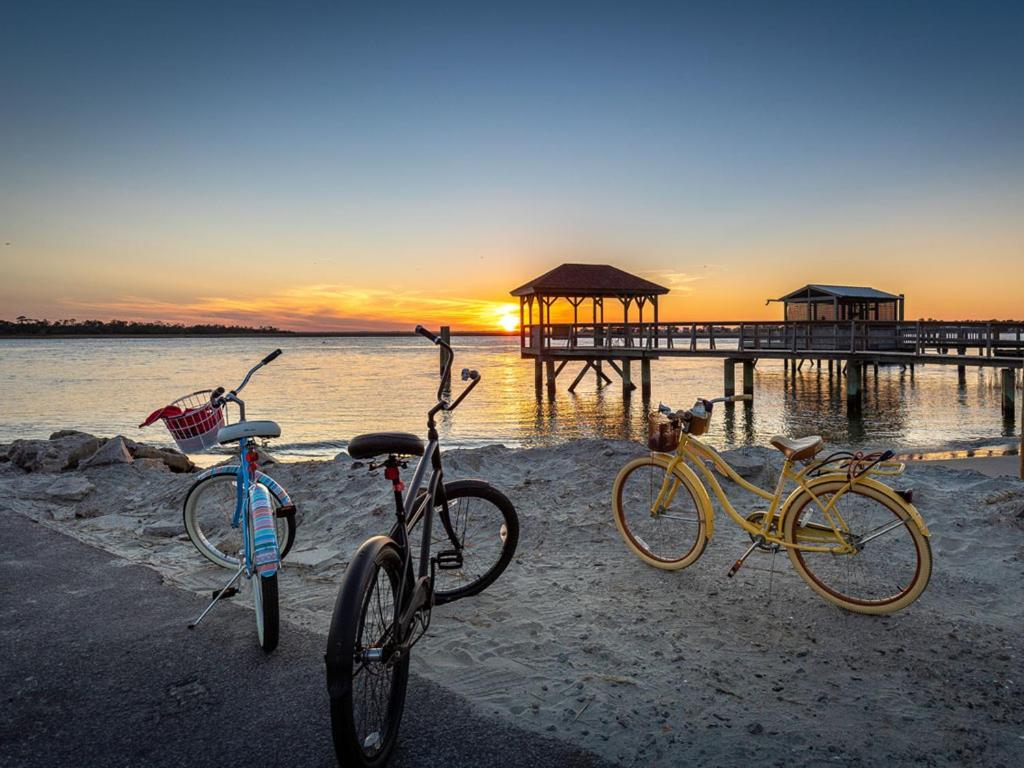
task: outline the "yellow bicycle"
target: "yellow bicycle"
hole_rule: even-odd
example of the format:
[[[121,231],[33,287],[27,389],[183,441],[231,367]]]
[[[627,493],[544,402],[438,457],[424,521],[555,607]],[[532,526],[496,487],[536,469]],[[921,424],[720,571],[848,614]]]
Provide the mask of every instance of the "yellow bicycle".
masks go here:
[[[698,401],[692,409],[675,412],[663,406],[649,416],[649,454],[628,462],[615,477],[612,494],[614,519],[628,547],[645,562],[661,569],[678,570],[695,563],[714,533],[714,511],[707,487],[711,488],[721,507],[750,537],[752,543],[727,574],[733,577],[753,550],[786,550],[794,568],[812,589],[827,600],[849,611],[871,614],[891,613],[906,607],[923,593],[931,575],[932,561],[928,528],[912,502],[912,491],[896,491],[876,478],[901,474],[906,466],[892,459],[892,451],[867,455],[839,451],[819,460],[825,442],[818,436],[792,439],[776,435],[769,442],[785,456],[775,491],[768,491],[744,480],[716,451],[697,438],[707,431],[714,404],[751,399],[749,394]],[[743,517],[730,502],[711,468],[767,502],[769,507]],[[787,483],[797,486],[783,499]]]

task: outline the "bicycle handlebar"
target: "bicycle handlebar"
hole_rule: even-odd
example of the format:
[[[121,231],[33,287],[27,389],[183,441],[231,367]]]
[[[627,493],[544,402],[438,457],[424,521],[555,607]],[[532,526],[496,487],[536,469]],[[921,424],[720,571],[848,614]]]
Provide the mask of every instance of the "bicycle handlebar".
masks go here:
[[[229,392],[225,396],[225,391],[223,387],[217,387],[211,394],[211,404],[216,407],[234,398],[247,384],[254,373],[262,367],[270,363],[282,354],[282,350],[279,348],[270,353],[257,364],[250,369],[239,386]]]
[[[455,356],[450,344],[421,325],[417,325],[413,331],[446,350],[445,364],[441,374],[441,381],[437,393],[437,401],[427,414],[431,424],[434,416],[440,411],[453,411],[465,398],[480,381],[480,374],[475,370],[466,368],[462,370],[461,377],[463,381],[470,381],[469,385],[463,390],[455,400],[449,402],[444,399],[444,389],[446,384],[450,384],[451,374]]]
[[[440,337],[434,334],[422,326],[418,324],[413,331],[418,334],[426,338],[436,345],[443,343]]]

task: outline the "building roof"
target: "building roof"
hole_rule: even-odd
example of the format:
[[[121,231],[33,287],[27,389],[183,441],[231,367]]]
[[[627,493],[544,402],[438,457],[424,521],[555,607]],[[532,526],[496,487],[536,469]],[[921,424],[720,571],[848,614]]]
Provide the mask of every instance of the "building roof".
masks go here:
[[[772,301],[784,301],[805,298],[808,291],[817,292],[829,298],[850,299],[861,299],[891,301],[898,300],[900,296],[875,289],[870,287],[829,285],[821,284],[810,284]]]
[[[609,265],[567,263],[557,267],[512,291],[511,295],[520,297],[541,294],[548,296],[646,296],[667,294],[669,289]]]

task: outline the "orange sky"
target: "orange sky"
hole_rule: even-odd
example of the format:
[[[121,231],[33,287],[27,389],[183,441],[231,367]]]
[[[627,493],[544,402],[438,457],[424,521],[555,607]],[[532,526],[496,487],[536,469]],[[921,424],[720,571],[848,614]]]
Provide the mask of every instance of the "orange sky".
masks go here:
[[[58,255],[22,257],[14,244],[4,247],[4,285],[0,289],[3,317],[130,319],[272,325],[287,329],[313,331],[408,329],[418,323],[468,330],[500,330],[518,319],[518,303],[507,291],[565,260],[587,260],[578,253],[524,258],[494,254],[428,257],[422,261],[439,266],[435,275],[404,256],[376,259],[338,258],[321,265],[319,259],[276,257],[270,254],[208,261],[197,257],[68,258]],[[906,318],[979,319],[1021,317],[1024,282],[1012,243],[998,250],[990,243],[988,256],[965,260],[954,251],[915,256],[898,247],[872,249],[877,255],[869,259],[840,250],[830,257],[767,252],[753,256],[720,254],[704,264],[681,255],[678,267],[651,267],[668,258],[606,255],[595,263],[612,263],[672,289],[662,300],[660,315],[663,320],[730,320],[779,319],[782,307],[764,302],[809,282],[864,285],[907,295]],[[619,315],[609,306],[605,316],[610,320]]]

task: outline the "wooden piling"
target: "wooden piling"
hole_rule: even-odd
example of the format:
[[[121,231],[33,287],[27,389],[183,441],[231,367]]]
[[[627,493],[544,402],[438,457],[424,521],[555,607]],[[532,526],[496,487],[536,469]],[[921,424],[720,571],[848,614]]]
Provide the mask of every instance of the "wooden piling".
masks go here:
[[[621,363],[622,369],[621,374],[623,389],[623,395],[627,397],[630,396],[631,392],[634,388],[631,381],[631,361],[628,359],[623,359]]]
[[[857,415],[861,412],[862,404],[863,367],[860,360],[850,359],[847,364],[847,406],[848,414],[853,415]]]
[[[751,360],[745,360],[743,363],[743,393],[747,395],[753,396],[754,392],[754,371],[755,361]]]
[[[1002,396],[1001,398],[1003,417],[1011,421],[1014,419],[1015,407],[1015,390],[1016,388],[1015,373],[1013,369],[1006,368],[1001,370],[1001,380]]]
[[[735,395],[735,360],[731,358],[726,358],[724,362],[724,392],[725,396],[731,396]]]
[[[448,352],[443,346],[439,346],[440,353],[439,358],[439,374],[443,377],[448,358]],[[446,344],[450,344],[451,335],[450,326],[441,326],[439,335],[441,340]],[[443,381],[444,388],[450,388],[450,377]]]
[[[534,360],[535,370],[535,392],[538,398],[541,396],[543,387],[543,362],[538,358]]]
[[[651,371],[650,360],[644,357],[641,361],[641,382],[642,398],[645,400],[649,400],[651,395]]]
[[[547,360],[545,363],[547,383],[547,389],[549,397],[554,397],[556,390],[556,377],[555,364],[553,360]]]

